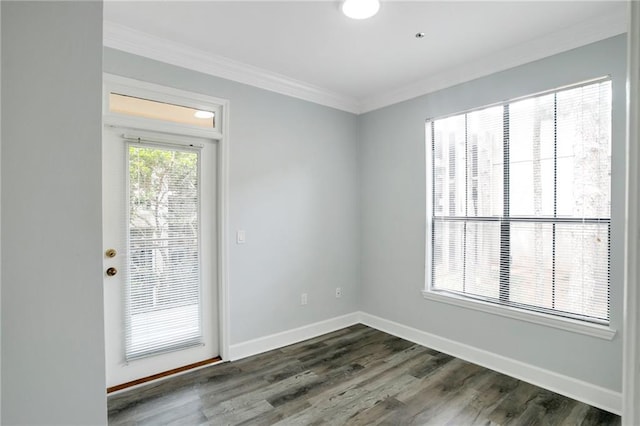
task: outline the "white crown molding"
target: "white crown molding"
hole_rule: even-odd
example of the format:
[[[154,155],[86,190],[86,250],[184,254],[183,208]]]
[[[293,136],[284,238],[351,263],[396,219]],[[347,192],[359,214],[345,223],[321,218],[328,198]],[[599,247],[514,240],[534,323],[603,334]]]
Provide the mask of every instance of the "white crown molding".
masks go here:
[[[627,32],[627,13],[622,7],[619,11],[601,16],[507,49],[471,62],[450,69],[399,89],[375,95],[359,100],[352,97],[337,93],[257,67],[212,54],[178,43],[157,37],[108,21],[104,21],[104,46],[211,75],[219,77],[356,114],[365,113],[485,76],[623,33]]]
[[[285,95],[357,114],[361,111],[357,100],[280,74],[246,64],[221,56],[212,54],[172,41],[156,37],[109,21],[104,21],[104,46],[156,60],[196,71],[264,89]]]
[[[361,113],[365,113],[469,81],[566,51],[627,32],[627,14],[623,7],[620,11],[600,16],[596,18],[564,29],[481,58],[454,68],[448,69],[443,72],[396,90],[376,95],[363,99]]]

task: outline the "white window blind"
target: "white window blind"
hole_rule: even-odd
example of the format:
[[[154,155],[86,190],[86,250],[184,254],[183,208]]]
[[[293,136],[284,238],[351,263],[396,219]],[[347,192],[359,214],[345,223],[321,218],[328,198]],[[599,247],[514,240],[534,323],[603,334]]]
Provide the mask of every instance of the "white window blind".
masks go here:
[[[129,270],[127,278],[125,329],[125,358],[129,360],[200,344],[202,340],[200,293],[200,252],[199,223],[200,219],[199,184],[199,152],[180,148],[131,145],[128,149],[129,179],[128,191],[129,209]]]
[[[430,258],[429,291],[604,324],[609,323],[610,266],[611,84],[610,80],[599,80],[427,122],[428,178],[430,210],[427,245]]]

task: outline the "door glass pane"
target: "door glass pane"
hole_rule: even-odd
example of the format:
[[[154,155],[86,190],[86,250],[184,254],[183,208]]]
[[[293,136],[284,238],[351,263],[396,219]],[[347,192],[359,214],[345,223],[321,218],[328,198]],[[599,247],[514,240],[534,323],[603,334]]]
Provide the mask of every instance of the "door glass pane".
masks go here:
[[[176,149],[129,145],[128,153],[129,175],[129,270],[125,303],[126,309],[126,359],[132,359],[198,344],[202,342],[200,295],[199,212],[199,152]]]

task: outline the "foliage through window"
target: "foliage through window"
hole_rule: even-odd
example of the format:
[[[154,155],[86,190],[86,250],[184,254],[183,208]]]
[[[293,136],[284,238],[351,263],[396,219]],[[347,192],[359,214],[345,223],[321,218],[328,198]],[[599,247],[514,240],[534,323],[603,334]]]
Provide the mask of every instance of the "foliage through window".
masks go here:
[[[611,80],[599,80],[427,122],[428,182],[428,278],[430,291],[604,324],[609,322],[610,268]]]

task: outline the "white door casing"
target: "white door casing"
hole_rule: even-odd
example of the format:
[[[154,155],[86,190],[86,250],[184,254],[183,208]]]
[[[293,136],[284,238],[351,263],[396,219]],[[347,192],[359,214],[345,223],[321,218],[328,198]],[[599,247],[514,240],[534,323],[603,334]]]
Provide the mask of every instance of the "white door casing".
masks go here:
[[[227,140],[223,131],[228,121],[228,103],[222,100],[105,74],[103,157],[103,249],[115,248],[117,254],[113,259],[104,254],[105,284],[105,322],[107,373],[107,383],[109,387],[217,356],[226,359],[228,351],[227,326],[227,173],[228,155]],[[199,150],[201,207],[201,262],[203,289],[201,300],[212,306],[204,310],[202,325],[205,337],[204,344],[126,362],[124,354],[124,292],[129,261],[127,257],[127,199],[125,195],[126,179],[128,175],[127,152],[131,142],[137,147],[138,139],[146,146],[166,151],[190,149],[189,145],[202,146]],[[108,106],[110,92],[216,112],[216,126],[210,129],[112,113]],[[107,276],[106,269],[114,266],[119,272],[114,276]]]
[[[627,38],[628,44],[627,119],[627,159],[625,240],[625,277],[623,353],[622,425],[640,425],[640,272],[639,268],[640,254],[640,101],[640,1],[629,1],[629,25]]]

